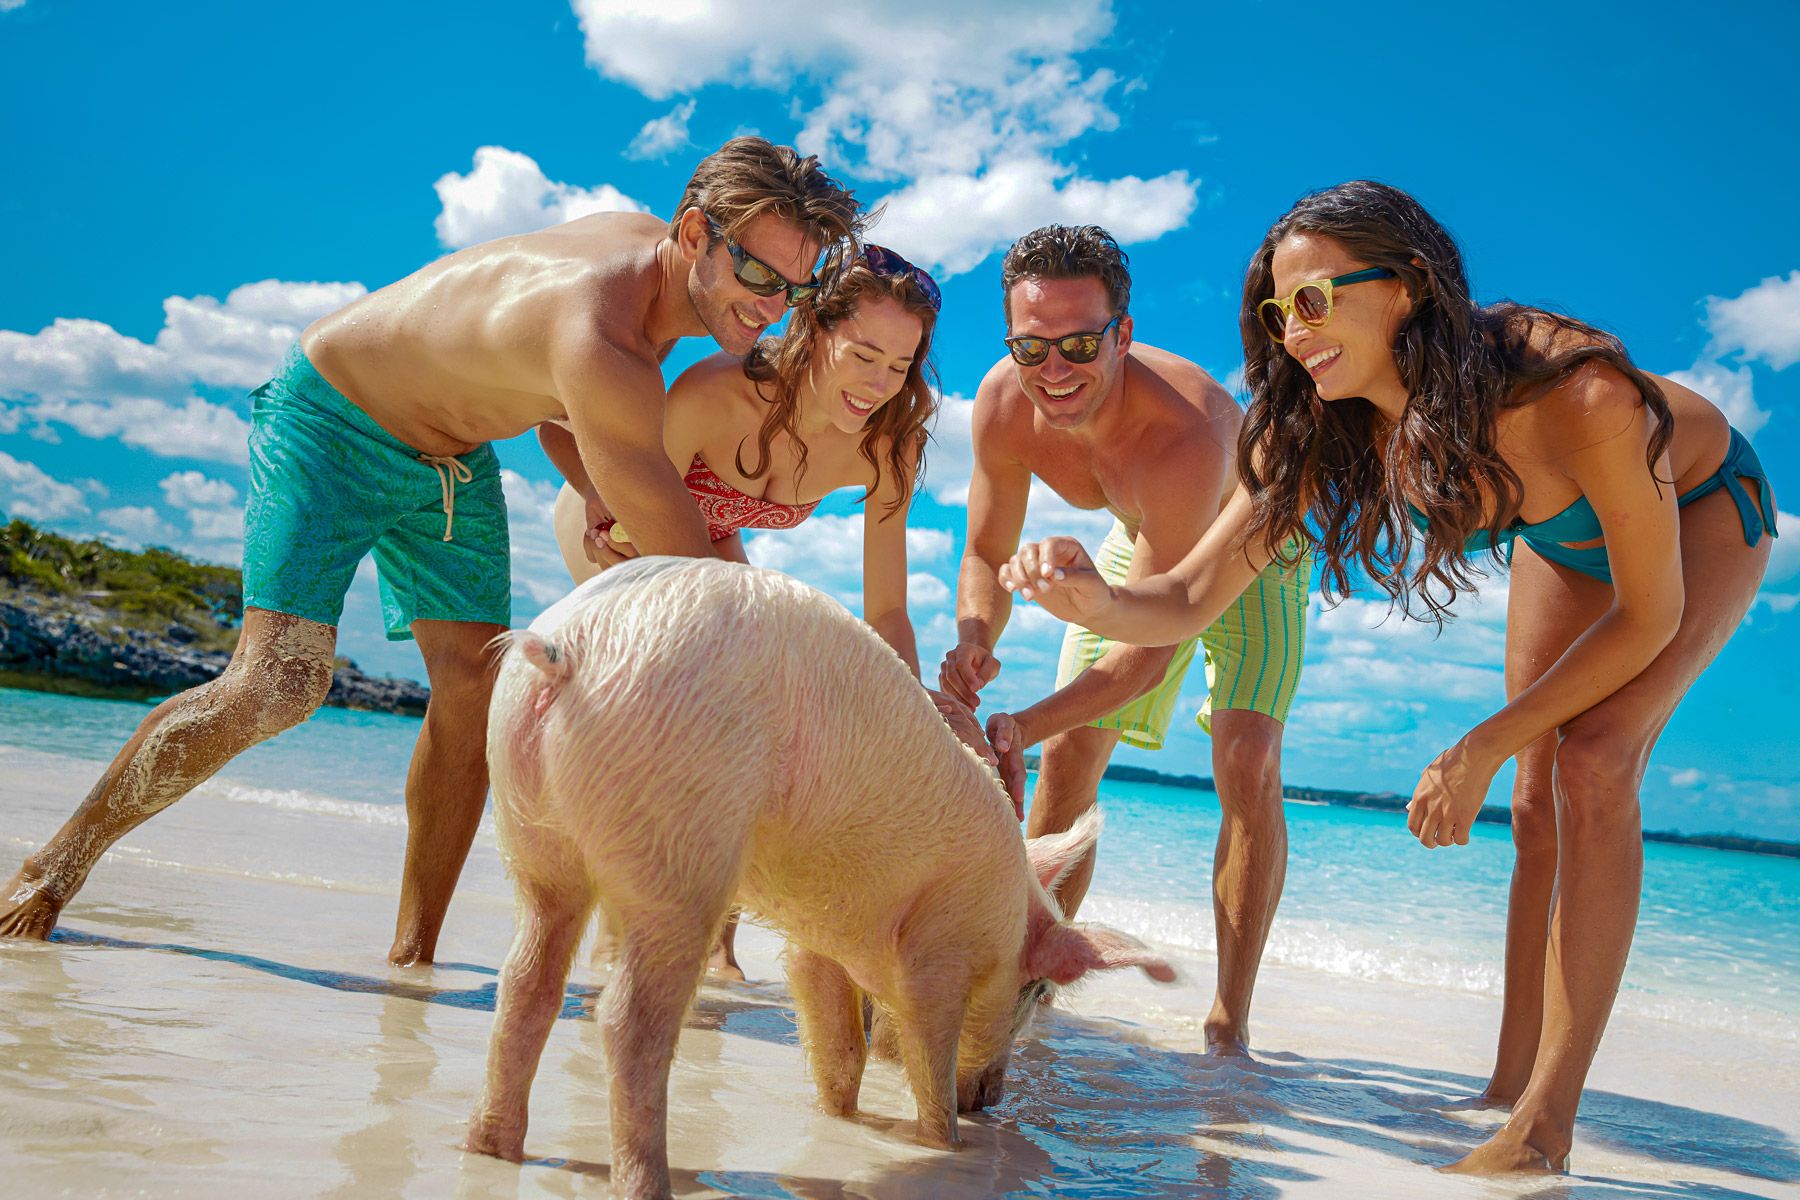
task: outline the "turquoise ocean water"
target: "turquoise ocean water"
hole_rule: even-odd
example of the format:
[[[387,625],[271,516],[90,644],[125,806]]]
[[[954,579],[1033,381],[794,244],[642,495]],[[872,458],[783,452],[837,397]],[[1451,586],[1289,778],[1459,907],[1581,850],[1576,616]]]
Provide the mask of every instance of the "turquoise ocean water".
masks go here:
[[[1506,828],[1478,825],[1471,846],[1427,852],[1410,838],[1397,815],[1289,802],[1290,859],[1287,884],[1268,953],[1273,960],[1323,972],[1498,995],[1506,894],[1513,854]],[[1800,860],[1652,843],[1647,846],[1643,908],[1619,1005],[1637,1013],[1800,1042],[1800,958],[1793,926],[1800,913]],[[1209,962],[1212,948],[1211,863],[1219,822],[1218,802],[1210,793],[1107,780],[1101,791],[1107,822],[1092,898],[1082,913]],[[400,821],[405,772],[419,722],[395,716],[324,709],[305,725],[246,753],[220,773],[238,799],[326,811],[345,804],[389,810]],[[146,713],[149,706],[0,689],[0,743],[90,762],[97,773]]]

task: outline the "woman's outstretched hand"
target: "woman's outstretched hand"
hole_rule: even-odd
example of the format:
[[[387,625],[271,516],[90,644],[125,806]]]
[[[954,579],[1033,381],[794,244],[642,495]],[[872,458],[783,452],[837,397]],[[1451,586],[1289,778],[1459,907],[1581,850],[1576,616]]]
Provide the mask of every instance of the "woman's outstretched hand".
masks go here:
[[[1088,554],[1077,540],[1066,537],[1052,537],[1041,541],[1025,543],[997,573],[1002,586],[1024,599],[1034,600],[1059,619],[1083,625],[1113,601],[1112,587],[1098,572]]]
[[[1428,848],[1468,845],[1472,826],[1501,763],[1488,761],[1476,755],[1465,738],[1438,756],[1423,773],[1412,799],[1407,806],[1409,831]]]

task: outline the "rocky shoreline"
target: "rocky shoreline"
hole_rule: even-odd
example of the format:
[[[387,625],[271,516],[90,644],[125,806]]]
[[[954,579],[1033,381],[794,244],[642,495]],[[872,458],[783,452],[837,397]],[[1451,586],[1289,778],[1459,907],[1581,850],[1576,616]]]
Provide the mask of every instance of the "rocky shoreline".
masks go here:
[[[84,599],[16,592],[0,597],[0,679],[13,686],[114,698],[143,699],[169,695],[211,680],[223,672],[230,659],[230,652],[200,647],[201,633],[178,620],[159,630],[129,627],[100,605]],[[410,679],[368,676],[347,660],[339,660],[326,703],[338,707],[421,717],[430,695],[427,687]]]

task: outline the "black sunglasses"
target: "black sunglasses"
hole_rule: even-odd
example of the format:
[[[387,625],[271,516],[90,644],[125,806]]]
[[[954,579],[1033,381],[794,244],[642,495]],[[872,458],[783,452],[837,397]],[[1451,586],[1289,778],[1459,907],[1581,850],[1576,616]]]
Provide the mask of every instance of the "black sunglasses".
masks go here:
[[[812,300],[820,290],[822,284],[816,278],[806,283],[792,283],[772,267],[746,252],[735,240],[726,235],[722,227],[710,215],[702,212],[713,237],[722,238],[733,263],[733,272],[736,279],[745,289],[760,297],[769,297],[785,292],[785,303],[789,308]]]
[[[1121,310],[1099,331],[1073,333],[1054,339],[1026,336],[1004,338],[1004,342],[1015,362],[1023,366],[1034,366],[1043,363],[1049,355],[1050,348],[1054,346],[1066,361],[1076,364],[1092,363],[1098,355],[1103,337],[1126,315]]]

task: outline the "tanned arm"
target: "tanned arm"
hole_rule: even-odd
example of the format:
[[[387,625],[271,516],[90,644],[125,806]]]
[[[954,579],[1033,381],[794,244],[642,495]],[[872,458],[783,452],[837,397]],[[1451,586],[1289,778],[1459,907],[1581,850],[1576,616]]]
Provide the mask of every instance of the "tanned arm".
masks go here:
[[[974,461],[964,555],[960,565],[957,592],[957,645],[947,654],[940,668],[940,687],[972,709],[979,705],[979,690],[996,677],[1001,666],[991,653],[1010,616],[1011,594],[1001,584],[997,573],[1017,549],[1029,499],[1031,472],[1007,444],[1002,396],[1009,370],[1004,364],[990,372],[977,392],[972,430]]]
[[[587,323],[592,314],[584,314],[583,322],[559,330],[552,347],[552,378],[566,411],[583,468],[604,505],[629,534],[636,552],[701,557],[713,554],[706,525],[665,449],[663,431],[666,398],[659,364],[650,353],[639,354],[606,340]]]
[[[1134,479],[1134,497],[1143,515],[1126,584],[1151,578],[1173,570],[1207,530],[1219,508],[1228,466],[1225,450],[1213,442],[1196,439],[1142,465]],[[1098,719],[1153,689],[1160,682],[1176,652],[1177,645],[1145,646],[1120,642],[1109,648],[1101,658],[1066,686],[1012,716],[1016,731],[1010,739],[1022,748]]]
[[[907,609],[907,574],[906,521],[910,504],[899,504],[890,512],[889,507],[901,499],[899,481],[885,468],[876,490],[864,504],[864,559],[863,584],[865,620],[918,676],[920,671],[914,630]]]

